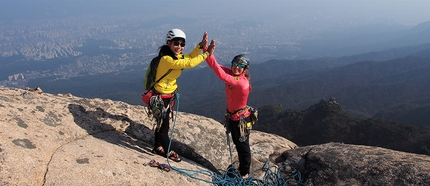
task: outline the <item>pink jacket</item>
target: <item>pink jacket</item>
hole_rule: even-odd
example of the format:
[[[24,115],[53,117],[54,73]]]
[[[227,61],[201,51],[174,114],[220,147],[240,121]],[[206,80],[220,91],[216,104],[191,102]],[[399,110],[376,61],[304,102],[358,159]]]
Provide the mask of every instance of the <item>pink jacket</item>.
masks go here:
[[[249,93],[249,82],[247,78],[242,74],[238,76],[234,76],[230,68],[222,66],[218,63],[213,54],[206,59],[207,63],[213,70],[218,78],[226,83],[225,88],[227,104],[227,110],[231,113],[240,109],[244,108],[247,104]],[[236,121],[240,119],[240,115],[242,114],[247,118],[250,114],[249,110],[244,112],[240,112],[235,114],[231,116],[231,119]]]

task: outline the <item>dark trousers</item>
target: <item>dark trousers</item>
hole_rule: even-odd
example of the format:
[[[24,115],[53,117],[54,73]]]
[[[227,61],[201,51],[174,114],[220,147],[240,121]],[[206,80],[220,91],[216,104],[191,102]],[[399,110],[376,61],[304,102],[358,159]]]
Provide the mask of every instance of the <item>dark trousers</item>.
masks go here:
[[[250,169],[251,161],[251,154],[249,142],[249,135],[247,135],[247,139],[243,142],[239,141],[240,135],[239,121],[237,121],[229,120],[229,127],[231,134],[233,142],[235,145],[239,160],[239,169],[241,176],[243,176],[249,173]],[[248,117],[244,120],[249,119]]]
[[[165,153],[167,153],[170,141],[170,139],[168,135],[170,129],[169,124],[170,126],[170,118],[169,118],[171,111],[172,107],[171,109],[167,109],[162,119],[162,123],[160,128],[158,131],[156,128],[155,133],[155,137],[154,148],[161,146],[163,147]],[[163,98],[164,106],[166,108],[170,102],[171,99],[174,99],[172,98]]]

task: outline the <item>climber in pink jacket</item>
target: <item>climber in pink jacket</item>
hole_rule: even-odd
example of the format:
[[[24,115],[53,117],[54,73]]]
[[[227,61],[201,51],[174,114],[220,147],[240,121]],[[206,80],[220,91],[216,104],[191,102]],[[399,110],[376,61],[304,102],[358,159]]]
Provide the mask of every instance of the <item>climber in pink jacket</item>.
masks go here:
[[[235,56],[231,62],[231,68],[220,65],[216,60],[212,51],[207,51],[212,54],[206,59],[207,63],[219,79],[225,82],[225,88],[227,104],[226,130],[231,132],[232,137],[234,144],[235,144],[239,159],[239,172],[243,178],[247,178],[250,169],[251,159],[251,155],[249,141],[249,131],[244,132],[240,126],[240,122],[244,122],[246,123],[251,122],[250,114],[251,113],[247,106],[248,95],[252,88],[250,81],[250,75],[248,71],[250,63],[249,60],[242,55]],[[215,40],[211,40],[211,45],[215,46]],[[209,47],[213,51],[215,47]]]

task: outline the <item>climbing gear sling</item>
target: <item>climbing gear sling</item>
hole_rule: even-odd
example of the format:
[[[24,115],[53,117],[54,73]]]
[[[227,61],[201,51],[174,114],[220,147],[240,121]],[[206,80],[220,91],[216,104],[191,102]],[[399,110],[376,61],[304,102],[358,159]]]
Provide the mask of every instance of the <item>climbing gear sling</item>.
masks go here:
[[[161,127],[162,120],[165,116],[165,112],[173,106],[174,102],[174,93],[166,95],[169,97],[158,92],[154,89],[154,85],[169,74],[173,70],[170,69],[161,77],[158,80],[154,81],[159,62],[162,56],[158,55],[157,57],[153,58],[147,70],[144,82],[144,89],[149,91],[142,93],[142,100],[147,106],[147,113],[149,118],[154,119],[154,117],[156,121],[153,127],[153,130]],[[169,103],[165,108],[163,98],[171,98]],[[173,119],[173,112],[172,117]]]
[[[258,111],[257,109],[247,105],[247,106],[232,112],[228,112],[228,109],[225,116],[226,118],[224,119],[230,119],[231,117],[232,116],[236,114],[239,115],[239,122],[238,126],[240,130],[240,136],[239,141],[244,142],[247,138],[247,137],[250,133],[251,128],[252,130],[252,125],[255,124],[258,119]],[[248,121],[247,116],[246,118],[244,114],[246,110],[250,112],[250,121]]]

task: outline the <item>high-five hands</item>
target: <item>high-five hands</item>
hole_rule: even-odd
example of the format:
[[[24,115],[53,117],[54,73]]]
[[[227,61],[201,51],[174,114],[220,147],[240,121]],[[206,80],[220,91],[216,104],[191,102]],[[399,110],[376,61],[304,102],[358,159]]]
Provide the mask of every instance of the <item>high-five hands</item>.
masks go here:
[[[210,54],[211,56],[214,52],[215,48],[215,41],[216,40],[212,39],[208,48],[207,47],[207,52],[211,53]]]
[[[206,32],[204,32],[202,40],[199,44],[201,49],[203,49],[205,51],[207,46],[208,40],[208,33]]]

